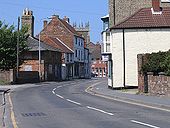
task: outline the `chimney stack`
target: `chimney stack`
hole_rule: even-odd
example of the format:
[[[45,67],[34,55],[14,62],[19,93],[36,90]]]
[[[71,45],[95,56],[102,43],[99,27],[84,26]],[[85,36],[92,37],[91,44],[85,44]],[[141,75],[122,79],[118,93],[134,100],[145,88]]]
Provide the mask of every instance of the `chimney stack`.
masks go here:
[[[54,15],[56,14],[52,15],[52,17],[50,18],[54,19],[58,19],[59,17],[59,15]]]
[[[160,0],[152,0],[152,7],[154,12],[160,12],[161,11],[160,4]]]
[[[68,23],[70,23],[70,21],[68,17],[66,16],[64,16],[63,20]]]
[[[43,27],[44,29],[47,25],[48,21],[46,20],[44,20],[43,23]]]

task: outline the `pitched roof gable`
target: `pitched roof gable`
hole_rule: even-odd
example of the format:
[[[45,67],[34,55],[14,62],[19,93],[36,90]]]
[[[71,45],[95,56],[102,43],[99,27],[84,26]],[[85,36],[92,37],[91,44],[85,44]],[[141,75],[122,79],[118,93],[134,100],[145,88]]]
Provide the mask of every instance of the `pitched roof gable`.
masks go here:
[[[110,28],[113,29],[120,29],[137,28],[170,28],[170,9],[169,7],[165,7],[163,8],[162,9],[162,10],[160,14],[153,14],[151,8],[145,8],[141,9],[133,15],[128,18],[122,22]]]
[[[43,37],[42,40],[47,43],[49,43],[47,44],[62,50],[63,53],[74,53],[74,51],[70,49],[67,45],[62,42],[57,38],[49,37],[51,36],[45,36],[47,37]]]
[[[37,38],[29,36],[27,40],[29,51],[38,51],[39,49],[39,40]],[[40,41],[40,50],[43,51],[56,51],[61,52],[61,50],[57,48],[47,44],[48,43],[46,43],[42,41]]]

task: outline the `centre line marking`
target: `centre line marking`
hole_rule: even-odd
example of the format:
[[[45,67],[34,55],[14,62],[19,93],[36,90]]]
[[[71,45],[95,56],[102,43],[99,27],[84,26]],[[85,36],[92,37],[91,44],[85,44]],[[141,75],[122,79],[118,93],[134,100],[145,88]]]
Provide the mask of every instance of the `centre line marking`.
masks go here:
[[[56,88],[61,88],[63,86],[59,86]]]
[[[161,128],[159,127],[145,123],[133,120],[131,120],[131,122],[145,126],[147,126],[153,128]]]
[[[77,105],[81,105],[82,104],[75,101],[69,99],[65,99],[68,101]]]
[[[86,107],[89,109],[94,110],[102,113],[107,114],[111,116],[115,115],[112,113],[110,113],[100,109],[88,106]]]
[[[56,96],[62,99],[64,99],[64,97],[60,95],[56,94]]]

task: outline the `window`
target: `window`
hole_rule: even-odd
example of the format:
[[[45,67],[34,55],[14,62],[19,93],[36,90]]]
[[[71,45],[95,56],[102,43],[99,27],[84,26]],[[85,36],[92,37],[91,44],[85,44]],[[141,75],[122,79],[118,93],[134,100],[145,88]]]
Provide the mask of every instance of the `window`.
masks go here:
[[[78,38],[75,37],[75,42],[77,46]]]
[[[81,51],[79,49],[79,60],[81,56],[80,57],[81,52],[80,54]]]
[[[83,52],[81,50],[81,60],[83,60]]]
[[[100,73],[102,73],[102,68],[100,68]]]
[[[67,62],[69,62],[69,54],[67,54]]]
[[[96,72],[98,72],[98,68],[96,68]]]
[[[70,60],[72,63],[73,58],[73,54],[70,54]]]
[[[81,46],[81,43],[80,45],[81,41],[79,38],[79,46]]]
[[[83,40],[81,40],[81,46],[83,46]]]
[[[77,49],[75,52],[75,57],[77,57]]]

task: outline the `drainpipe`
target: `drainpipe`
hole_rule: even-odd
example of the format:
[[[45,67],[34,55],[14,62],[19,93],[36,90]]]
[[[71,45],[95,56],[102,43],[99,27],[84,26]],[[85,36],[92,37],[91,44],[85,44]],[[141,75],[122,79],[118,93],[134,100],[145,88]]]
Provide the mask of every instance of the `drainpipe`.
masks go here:
[[[125,89],[125,83],[126,83],[125,79],[126,75],[125,77],[126,73],[125,75],[126,71],[125,67],[126,69],[125,64],[126,64],[125,61],[125,32],[123,28],[123,85]]]

